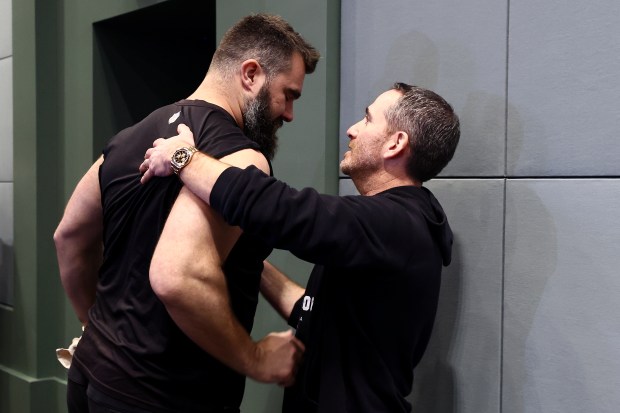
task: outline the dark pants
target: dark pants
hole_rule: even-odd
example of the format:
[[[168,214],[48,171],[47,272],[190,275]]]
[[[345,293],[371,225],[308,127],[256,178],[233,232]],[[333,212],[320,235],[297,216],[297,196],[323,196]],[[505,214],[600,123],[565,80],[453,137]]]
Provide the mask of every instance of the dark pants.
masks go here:
[[[68,413],[149,413],[147,411],[130,406],[104,395],[95,389],[89,384],[88,380],[75,365],[72,365],[68,373],[67,396]]]
[[[73,363],[68,373],[67,398],[68,413],[151,413],[149,411],[131,406],[105,395],[89,384],[88,378],[77,368]],[[225,408],[215,408],[205,409],[205,413],[240,413],[238,408]]]
[[[69,380],[67,388],[67,397],[68,413],[126,413],[122,411],[113,409],[104,405],[100,405],[87,397],[87,387]]]

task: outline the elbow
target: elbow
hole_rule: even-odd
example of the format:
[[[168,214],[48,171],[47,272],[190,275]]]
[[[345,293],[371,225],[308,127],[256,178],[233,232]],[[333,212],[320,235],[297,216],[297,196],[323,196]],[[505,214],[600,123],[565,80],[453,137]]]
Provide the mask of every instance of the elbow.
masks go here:
[[[158,262],[154,259],[151,265],[149,273],[149,278],[152,290],[162,303],[167,306],[170,306],[183,299],[183,281],[180,274],[184,272],[177,267]]]
[[[170,258],[159,259],[155,253],[149,272],[149,281],[153,292],[169,311],[186,308],[190,297],[213,297],[221,295],[227,295],[226,283],[222,272],[212,268],[188,263],[184,265],[179,265],[177,260]]]
[[[57,252],[61,252],[67,243],[70,237],[69,231],[66,228],[62,221],[61,222],[56,229],[53,235],[53,241]]]

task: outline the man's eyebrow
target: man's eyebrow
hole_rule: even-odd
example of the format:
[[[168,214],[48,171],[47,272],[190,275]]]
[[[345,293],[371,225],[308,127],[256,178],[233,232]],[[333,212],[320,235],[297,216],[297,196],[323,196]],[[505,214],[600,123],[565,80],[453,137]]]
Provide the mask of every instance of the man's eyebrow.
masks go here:
[[[301,97],[301,93],[299,90],[293,89],[288,89],[287,91],[290,96],[294,99],[298,99]]]

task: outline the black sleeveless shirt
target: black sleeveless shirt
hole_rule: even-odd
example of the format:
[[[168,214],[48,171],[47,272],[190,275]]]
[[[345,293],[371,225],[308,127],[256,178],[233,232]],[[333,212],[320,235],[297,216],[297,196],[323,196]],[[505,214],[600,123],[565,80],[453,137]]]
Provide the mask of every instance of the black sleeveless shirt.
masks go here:
[[[145,185],[140,184],[139,166],[146,151],[156,138],[175,136],[178,123],[185,123],[193,131],[198,149],[218,159],[242,149],[259,149],[258,145],[247,138],[230,115],[220,107],[201,101],[181,101],[156,110],[139,123],[122,131],[110,140],[103,151],[104,161],[99,172],[104,220],[104,261],[99,273],[96,302],[89,312],[89,324],[76,351],[74,362],[97,390],[110,397],[149,411],[158,412],[197,412],[220,411],[227,408],[235,411],[241,403],[246,378],[217,361],[192,342],[176,325],[152,290],[149,281],[150,261],[170,210],[182,186],[181,181],[175,176],[153,179]],[[262,262],[272,249],[243,233],[229,255],[224,267],[233,311],[246,330],[251,331],[257,303]],[[191,237],[190,226],[185,229]]]

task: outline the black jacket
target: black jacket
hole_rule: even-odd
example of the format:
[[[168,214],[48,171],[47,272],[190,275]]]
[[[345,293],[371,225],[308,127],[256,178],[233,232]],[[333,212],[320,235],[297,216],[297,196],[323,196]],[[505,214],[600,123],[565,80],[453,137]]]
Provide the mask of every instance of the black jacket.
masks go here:
[[[289,250],[302,259],[315,263],[304,297],[297,302],[289,320],[306,346],[306,353],[294,387],[286,391],[283,411],[292,413],[313,412],[409,412],[412,408],[405,398],[412,390],[413,370],[420,360],[428,343],[436,313],[442,265],[448,265],[451,258],[452,233],[442,208],[429,190],[412,186],[396,187],[373,196],[324,196],[311,189],[297,191],[251,167],[244,171],[232,168],[225,171],[216,183],[211,196],[211,204],[228,221],[276,248]]]

